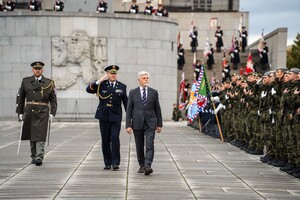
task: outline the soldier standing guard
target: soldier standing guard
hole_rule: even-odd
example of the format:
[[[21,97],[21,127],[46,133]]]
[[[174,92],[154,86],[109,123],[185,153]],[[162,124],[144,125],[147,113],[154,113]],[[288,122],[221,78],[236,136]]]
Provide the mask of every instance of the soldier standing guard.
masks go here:
[[[100,13],[98,12],[102,13],[106,13],[107,11],[107,3],[102,0],[100,0],[98,5],[97,8],[97,13]]]
[[[241,40],[241,44],[242,52],[245,52],[245,49],[247,45],[247,38],[248,34],[246,30],[244,29],[247,27],[243,26],[242,27],[242,31],[240,32],[239,33]]]
[[[145,7],[144,14],[147,15],[152,15],[153,10],[153,6],[151,6],[151,1],[148,0],[146,1],[147,5]]]
[[[64,3],[62,1],[58,0],[56,0],[54,7],[54,10],[57,11],[63,11],[64,7]]]
[[[56,97],[54,81],[43,76],[43,69],[44,63],[40,62],[35,62],[31,64],[32,68],[33,76],[27,77],[23,79],[19,92],[17,112],[19,116],[20,121],[24,120],[21,140],[30,140],[31,156],[32,159],[31,164],[34,164],[38,166],[42,165],[42,163],[44,156],[44,149],[47,133],[48,121],[51,122],[56,113],[57,107],[57,99]],[[50,102],[50,108],[48,107]]]
[[[223,37],[223,32],[220,28],[222,27],[218,26],[217,25],[217,29],[215,33],[216,45],[217,52],[221,52],[222,45],[223,46],[224,46],[223,44],[222,35]]]
[[[30,0],[28,4],[28,9],[31,11],[39,11],[40,9],[40,3],[39,2],[34,0]]]
[[[86,91],[89,93],[95,94],[96,93],[99,98],[99,104],[95,116],[99,121],[101,135],[102,145],[102,151],[105,165],[104,170],[108,170],[111,169],[111,165],[113,166],[113,170],[118,170],[120,163],[120,142],[119,138],[121,126],[122,115],[122,111],[121,104],[123,104],[126,111],[127,103],[128,99],[126,91],[126,85],[118,81],[117,80],[117,72],[120,68],[114,64],[103,69],[108,73],[105,77],[103,77],[87,86]]]

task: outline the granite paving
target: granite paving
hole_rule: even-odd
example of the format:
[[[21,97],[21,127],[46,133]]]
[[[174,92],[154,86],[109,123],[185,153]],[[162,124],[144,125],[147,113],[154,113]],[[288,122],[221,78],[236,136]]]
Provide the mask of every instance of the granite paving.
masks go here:
[[[46,146],[45,158],[42,166],[36,166],[31,164],[29,141],[22,141],[19,154],[17,155],[18,142],[21,123],[14,121],[0,121],[0,199],[62,199],[149,200],[229,199],[300,199],[300,180],[281,171],[277,168],[259,161],[259,156],[254,156],[218,139],[207,136],[187,126],[185,121],[177,122],[165,121],[162,133],[156,134],[155,143],[155,158],[152,166],[155,173],[148,176],[136,173],[139,167],[137,163],[134,139],[133,135],[126,134],[124,122],[120,133],[121,145],[121,161],[120,170],[116,171],[110,170],[104,170],[98,121],[92,121],[86,122],[52,122],[50,144]]]

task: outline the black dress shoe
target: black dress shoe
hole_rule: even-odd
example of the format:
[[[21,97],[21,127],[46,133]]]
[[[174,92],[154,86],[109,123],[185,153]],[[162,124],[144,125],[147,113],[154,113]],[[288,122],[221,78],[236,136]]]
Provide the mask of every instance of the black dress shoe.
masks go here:
[[[143,167],[142,165],[138,171],[138,173],[144,173],[145,171],[144,165]]]
[[[35,162],[35,165],[38,166],[42,165],[42,160],[41,159],[37,159]]]
[[[274,167],[283,167],[288,163],[285,161],[280,161],[282,160],[278,161],[278,162],[273,164]]]
[[[119,165],[113,165],[113,170],[118,170],[119,169]]]
[[[286,172],[289,170],[291,170],[295,168],[295,166],[291,164],[287,163],[289,164],[287,164],[283,167],[280,167],[280,170]]]
[[[272,156],[266,155],[262,157],[260,157],[260,161],[264,163],[265,163],[270,160],[274,159]]]
[[[110,165],[106,165],[104,168],[104,170],[110,170],[111,168],[111,166]]]
[[[148,166],[149,167],[145,167],[145,171],[144,174],[147,175],[151,175],[149,174],[153,173],[153,169],[152,168]]]
[[[255,155],[263,155],[263,150],[259,149],[255,149],[254,151],[249,152],[250,154]]]
[[[31,164],[36,164],[36,160],[32,159]]]

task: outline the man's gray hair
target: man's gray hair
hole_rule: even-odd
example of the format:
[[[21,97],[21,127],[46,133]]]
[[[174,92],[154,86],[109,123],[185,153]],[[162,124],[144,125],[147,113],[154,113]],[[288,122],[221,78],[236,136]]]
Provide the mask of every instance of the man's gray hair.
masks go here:
[[[138,71],[137,78],[139,79],[142,78],[140,77],[145,75],[149,77],[150,77],[150,73],[145,71],[140,71],[139,73]]]

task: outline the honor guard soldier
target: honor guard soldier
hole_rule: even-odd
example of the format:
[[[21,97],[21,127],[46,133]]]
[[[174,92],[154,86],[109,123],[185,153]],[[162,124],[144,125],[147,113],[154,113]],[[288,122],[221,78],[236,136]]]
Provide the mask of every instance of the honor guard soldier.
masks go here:
[[[6,5],[5,6],[5,10],[8,11],[14,11],[16,4],[12,1],[7,1]]]
[[[102,0],[100,0],[98,5],[97,8],[97,13],[106,13],[107,11],[107,3]]]
[[[166,8],[160,3],[159,5],[158,3],[158,7],[155,14],[157,16],[164,17],[168,17],[168,12]]]
[[[28,9],[31,11],[39,11],[40,9],[40,3],[38,1],[34,0],[30,0],[28,5]]]
[[[64,3],[62,1],[58,0],[56,0],[54,7],[54,10],[57,11],[63,11],[64,7]]]
[[[89,93],[96,94],[99,98],[99,103],[96,111],[95,118],[99,120],[100,129],[102,145],[102,151],[105,165],[104,170],[110,170],[112,165],[113,170],[118,170],[120,163],[120,142],[119,138],[121,126],[122,114],[122,108],[121,106],[122,102],[126,111],[127,103],[128,99],[126,89],[126,85],[118,81],[117,80],[117,74],[119,67],[115,65],[111,65],[103,69],[107,72],[106,76],[105,76],[87,86],[86,91]]]
[[[133,14],[137,14],[139,10],[139,6],[137,5],[136,4],[136,0],[132,0],[132,4],[133,3],[130,7],[129,13]]]
[[[3,6],[0,2],[0,11],[4,11]]]
[[[222,31],[220,26],[217,26],[217,29],[215,33],[216,45],[217,52],[221,52],[222,45],[223,46],[224,46],[222,37],[223,35],[223,31]]]
[[[144,14],[147,15],[152,15],[153,10],[153,6],[151,6],[151,1],[148,0],[146,1],[147,5],[145,7]]]
[[[48,122],[51,122],[56,113],[57,107],[57,99],[56,97],[54,81],[43,76],[43,71],[44,63],[40,62],[35,62],[31,64],[32,68],[33,76],[27,77],[22,80],[22,83],[19,91],[17,112],[19,116],[19,120],[23,122],[22,135],[21,140],[30,140],[31,156],[32,159],[31,164],[34,164],[38,166],[41,165],[44,157],[44,148],[47,134]]]
[[[239,35],[241,39],[241,44],[242,52],[245,52],[245,49],[247,45],[247,38],[248,34],[246,30],[244,29],[247,27],[243,26],[242,25],[242,29],[241,33],[239,30]]]

